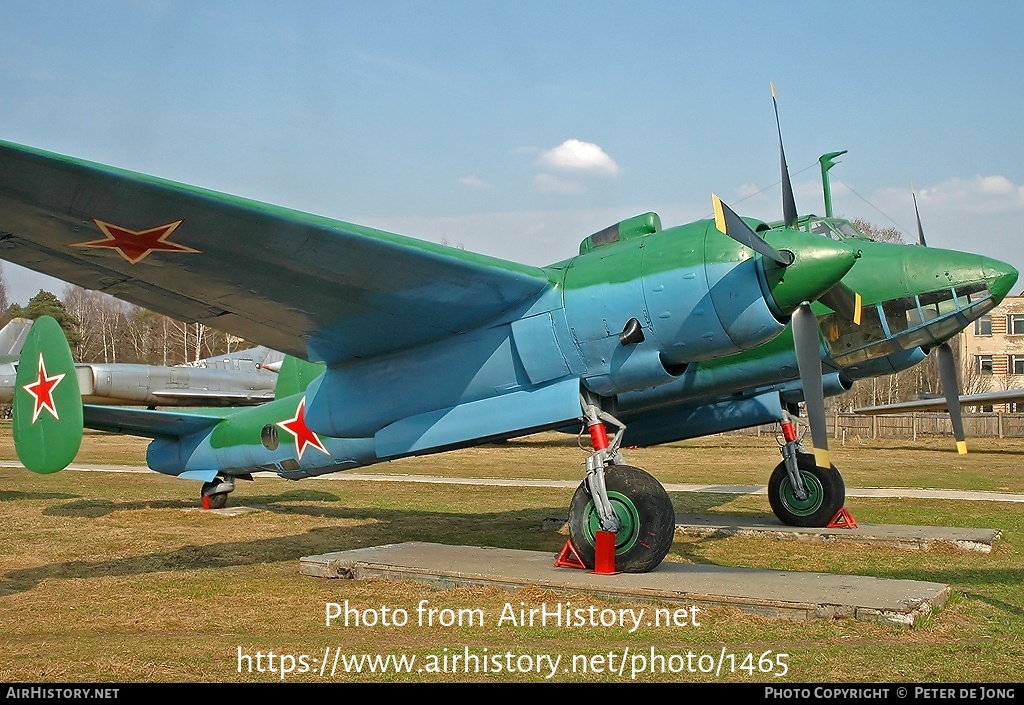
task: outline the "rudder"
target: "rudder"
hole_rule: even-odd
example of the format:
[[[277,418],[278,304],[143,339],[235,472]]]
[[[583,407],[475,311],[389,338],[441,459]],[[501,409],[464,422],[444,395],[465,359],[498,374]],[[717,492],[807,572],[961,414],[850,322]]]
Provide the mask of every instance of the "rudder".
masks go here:
[[[48,316],[42,316],[34,323],[25,341],[19,361],[13,404],[13,436],[18,457],[24,466],[33,472],[45,474],[60,471],[73,461],[80,447],[83,431],[83,412],[81,395],[74,363],[69,346],[62,330],[56,320]]]

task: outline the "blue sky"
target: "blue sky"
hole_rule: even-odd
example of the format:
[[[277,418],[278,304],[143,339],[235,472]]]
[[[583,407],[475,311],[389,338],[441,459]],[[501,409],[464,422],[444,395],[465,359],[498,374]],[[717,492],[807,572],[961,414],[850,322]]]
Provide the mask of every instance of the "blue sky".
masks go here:
[[[823,211],[816,158],[825,151],[850,150],[832,172],[836,214],[902,229],[916,238],[910,183],[914,182],[929,245],[982,253],[1024,268],[1020,231],[1024,213],[1024,163],[1021,134],[1024,93],[1024,4],[999,2],[437,2],[26,2],[6,0],[0,30],[0,138],[531,264],[546,264],[574,255],[581,238],[625,217],[654,209],[667,226],[710,216],[712,191],[743,215],[780,219],[778,146],[769,83],[776,85],[786,150],[801,213]],[[4,264],[11,299],[23,303],[42,286],[61,293],[62,285]]]

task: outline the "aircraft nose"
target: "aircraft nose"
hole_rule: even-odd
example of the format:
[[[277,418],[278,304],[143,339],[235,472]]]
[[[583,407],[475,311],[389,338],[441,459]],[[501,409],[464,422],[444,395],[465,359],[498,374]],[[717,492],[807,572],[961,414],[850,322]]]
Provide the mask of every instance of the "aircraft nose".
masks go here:
[[[983,270],[990,294],[997,302],[1002,300],[1009,292],[1018,279],[1018,271],[1012,266],[1000,261],[988,258],[983,258]]]
[[[853,266],[860,252],[846,244],[816,235],[793,231],[772,231],[767,237],[775,248],[791,252],[794,256],[793,262],[784,268],[767,262],[765,268],[766,279],[773,299],[781,314],[789,316],[802,302],[815,300],[834,286]]]

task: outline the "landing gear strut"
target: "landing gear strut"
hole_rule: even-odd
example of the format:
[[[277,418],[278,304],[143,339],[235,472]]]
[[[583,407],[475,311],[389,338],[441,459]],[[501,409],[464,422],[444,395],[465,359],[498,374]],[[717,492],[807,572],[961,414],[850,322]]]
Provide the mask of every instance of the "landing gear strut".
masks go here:
[[[228,494],[234,490],[235,486],[234,478],[227,476],[217,475],[213,481],[204,483],[202,488],[201,495],[204,509],[220,509],[226,507]]]
[[[805,452],[801,439],[797,435],[792,418],[787,412],[782,424],[784,442],[781,447],[783,461],[776,466],[769,480],[768,489],[769,504],[779,520],[788,525],[806,527],[824,527],[845,504],[845,487],[843,479],[833,464],[828,468],[818,467],[814,455]]]
[[[589,569],[595,567],[597,535],[600,530],[614,534],[614,570],[620,572],[647,572],[659,565],[671,548],[675,529],[675,515],[671,500],[664,488],[657,480],[644,471],[626,464],[619,450],[625,426],[609,413],[602,411],[597,398],[587,395],[582,400],[585,419],[595,451],[586,460],[587,477],[577,489],[570,504],[569,517],[570,539],[580,558]],[[608,439],[605,421],[617,428],[612,440]]]

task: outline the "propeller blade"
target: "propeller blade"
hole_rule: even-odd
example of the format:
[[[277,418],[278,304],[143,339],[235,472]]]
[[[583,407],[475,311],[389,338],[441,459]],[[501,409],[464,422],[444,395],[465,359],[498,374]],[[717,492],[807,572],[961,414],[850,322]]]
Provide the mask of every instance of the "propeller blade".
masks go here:
[[[827,469],[831,465],[829,457],[823,387],[818,320],[808,303],[804,303],[792,314],[792,324],[795,348],[808,419],[810,424],[815,461],[818,466]]]
[[[852,320],[855,325],[861,325],[862,298],[860,294],[841,282],[839,282],[822,296],[817,299],[845,319]]]
[[[911,186],[914,203],[920,245],[927,246],[925,239],[916,197],[916,192],[914,191],[913,182]]]
[[[734,211],[721,201],[717,195],[712,194],[716,228],[725,235],[750,248],[784,267],[794,262],[792,254],[787,252],[783,253],[773,247],[755,233]]]
[[[784,150],[775,88],[773,83],[770,83],[779,139],[783,196],[783,212],[785,225],[793,228],[798,218],[798,214],[788,167]]]
[[[958,451],[961,454],[967,454],[967,449],[959,396],[959,387],[956,368],[953,353],[948,343],[943,342],[936,349],[940,378],[949,412]]]

